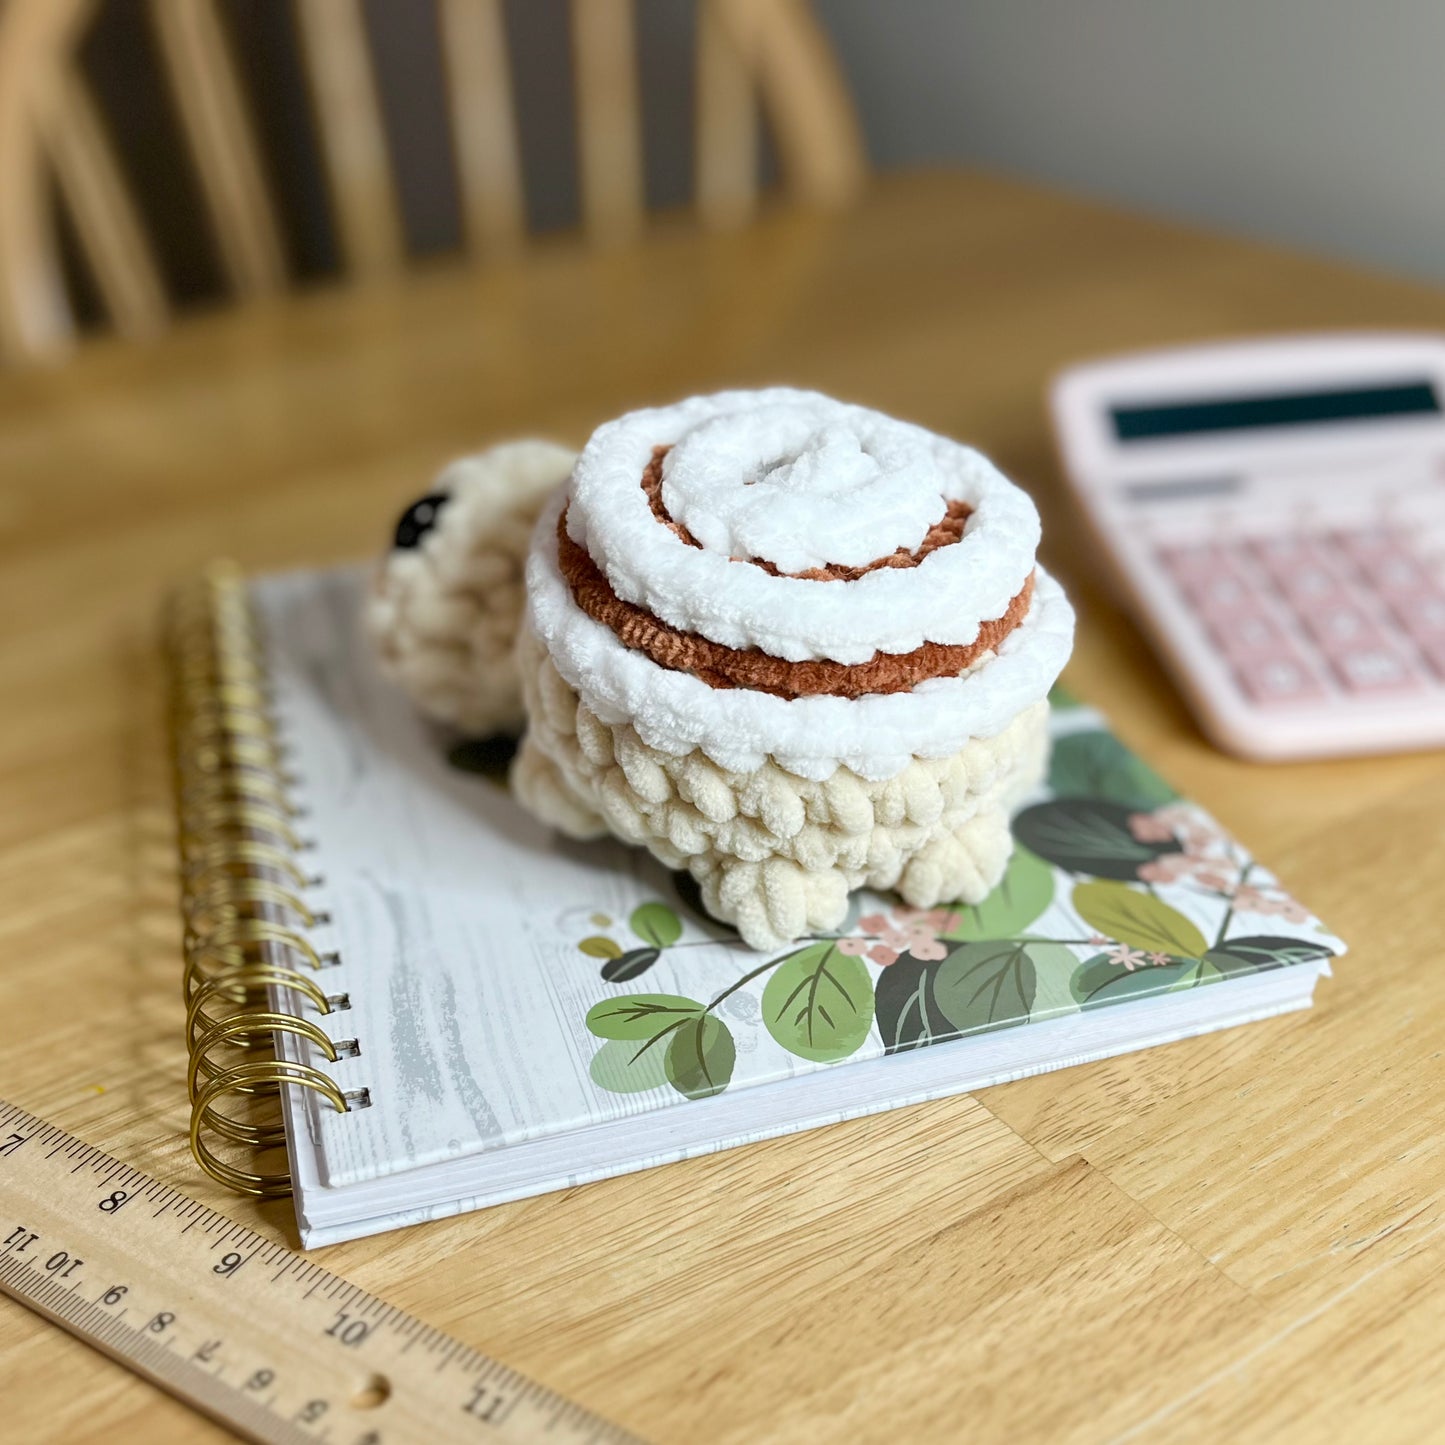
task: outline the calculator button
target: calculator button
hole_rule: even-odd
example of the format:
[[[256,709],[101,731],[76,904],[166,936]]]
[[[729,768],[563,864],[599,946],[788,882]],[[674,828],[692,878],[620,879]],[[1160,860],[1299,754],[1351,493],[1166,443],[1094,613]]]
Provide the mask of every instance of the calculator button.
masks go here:
[[[1222,548],[1206,544],[1190,546],[1160,548],[1156,554],[1158,561],[1181,587],[1204,582],[1215,576],[1228,566]]]
[[[1282,705],[1319,699],[1324,695],[1319,682],[1302,658],[1286,651],[1274,655],[1238,662],[1235,666],[1236,677],[1245,693],[1255,702],[1262,705]]]
[[[1389,598],[1392,613],[1404,630],[1416,639],[1438,636],[1445,639],[1445,595],[1435,591],[1431,591],[1422,596],[1412,598],[1400,596]]]
[[[1331,657],[1332,666],[1347,690],[1358,693],[1400,692],[1414,690],[1422,684],[1419,676],[1399,654],[1385,647],[1350,649]]]
[[[1249,545],[1248,550],[1255,566],[1262,566],[1275,580],[1281,580],[1306,567],[1326,565],[1327,548],[1320,544],[1324,540],[1302,534],[1288,534],[1261,540]]]
[[[1314,558],[1310,542],[1303,536],[1292,534],[1262,539],[1253,544],[1254,555],[1272,576],[1282,575]]]
[[[1388,646],[1385,635],[1368,614],[1360,608],[1346,602],[1327,605],[1302,612],[1300,620],[1307,631],[1321,647],[1331,651],[1344,649],[1359,650],[1371,650]]]
[[[1398,549],[1401,539],[1398,533],[1391,529],[1380,527],[1372,527],[1334,534],[1331,541],[1341,550],[1362,566],[1366,566],[1380,557],[1391,553]]]
[[[1194,606],[1207,620],[1256,614],[1264,607],[1265,601],[1259,592],[1241,576],[1229,570],[1222,570],[1204,579],[1182,583],[1184,592]]]
[[[1416,638],[1419,647],[1433,671],[1440,679],[1445,680],[1445,634],[1438,634],[1433,636]]]
[[[1401,547],[1382,553],[1363,564],[1370,579],[1380,591],[1390,597],[1407,598],[1434,591],[1431,577],[1418,561]]]
[[[1297,609],[1316,608],[1327,605],[1336,605],[1348,601],[1342,579],[1321,558],[1281,572],[1275,579],[1280,589]]]
[[[1311,604],[1340,598],[1349,568],[1347,563],[1342,567],[1337,552],[1324,540],[1296,534],[1267,539],[1254,544],[1252,549],[1256,566],[1261,566],[1276,588],[1294,602]]]
[[[1213,642],[1231,661],[1243,662],[1253,658],[1276,656],[1291,651],[1289,639],[1283,628],[1266,612],[1258,611],[1234,617],[1211,617],[1205,619],[1205,625]]]

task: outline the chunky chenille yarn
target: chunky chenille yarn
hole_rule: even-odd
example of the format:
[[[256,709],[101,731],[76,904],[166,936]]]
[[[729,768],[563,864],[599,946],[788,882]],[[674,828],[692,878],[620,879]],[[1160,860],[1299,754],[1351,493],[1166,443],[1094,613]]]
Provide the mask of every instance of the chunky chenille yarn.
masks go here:
[[[453,462],[437,476],[429,493],[404,516],[395,541],[375,575],[366,606],[365,622],[383,670],[407,692],[419,709],[436,720],[476,735],[519,729],[525,721],[512,653],[524,606],[523,572],[537,513],[570,473],[576,453],[552,443],[531,440],[503,444]]]
[[[897,891],[913,906],[927,908],[945,900],[981,900],[997,882],[1012,850],[1007,818],[1015,803],[1042,778],[1048,747],[1048,703],[1034,702],[994,737],[973,739],[958,751],[940,758],[914,758],[887,780],[870,780],[841,765],[824,781],[801,777],[770,761],[743,773],[725,769],[698,748],[678,756],[648,746],[629,723],[608,724],[597,717],[560,675],[532,634],[519,639],[518,662],[529,723],[512,775],[513,791],[538,818],[581,840],[610,834],[650,850],[666,867],[690,871],[711,914],[735,925],[746,942],[758,949],[777,949],[803,933],[838,928],[846,917],[849,892],[860,886]]]
[[[508,684],[519,688],[528,726],[511,778],[516,796],[542,819],[575,838],[613,834],[694,875],[707,908],[760,950],[842,924],[852,888],[897,889],[913,907],[981,900],[999,880],[1010,852],[1009,811],[1043,777],[1047,750],[1047,694],[1071,650],[1074,615],[1057,584],[1035,561],[1040,523],[1031,500],[976,451],[902,422],[813,393],[779,389],[695,398],[673,407],[635,412],[599,428],[538,515],[526,563],[526,603]],[[446,507],[435,526],[462,555],[488,525],[481,512]],[[476,679],[469,716],[501,714],[480,706],[480,694],[502,676]],[[409,647],[390,620],[379,632],[396,653]],[[417,694],[416,668],[401,680]],[[444,623],[428,634],[444,648]]]

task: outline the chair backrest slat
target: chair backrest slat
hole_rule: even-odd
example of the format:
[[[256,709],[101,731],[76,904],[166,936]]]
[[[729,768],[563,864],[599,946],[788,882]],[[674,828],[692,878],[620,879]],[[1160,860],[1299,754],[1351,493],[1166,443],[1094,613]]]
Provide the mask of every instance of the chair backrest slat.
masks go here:
[[[698,0],[695,197],[704,224],[721,229],[743,223],[755,213],[758,197],[759,118],[752,74],[756,61],[758,0],[744,6],[732,5],[733,15],[726,15],[720,0]]]
[[[505,30],[501,0],[440,0],[440,17],[461,208],[469,247],[482,254],[516,249],[525,236],[525,204]]]
[[[38,359],[62,353],[73,335],[74,325],[56,243],[54,213],[49,205],[47,165],[33,118],[31,91],[36,77],[47,68],[48,57],[68,39],[56,8],[41,9],[12,4],[0,9],[0,353]]]
[[[572,0],[571,9],[583,224],[592,239],[611,245],[631,239],[641,232],[644,209],[641,118],[638,88],[633,0]]]
[[[69,66],[52,74],[49,83],[31,92],[36,127],[104,303],[118,331],[134,338],[153,334],[164,328],[169,312],[165,292],[142,227],[116,163],[101,120],[87,89]]]
[[[151,13],[169,83],[175,96],[187,141],[205,197],[218,249],[230,283],[240,297],[255,297],[275,293],[286,284],[286,268],[273,205],[263,174],[255,138],[213,0],[152,0]]]
[[[866,177],[866,154],[856,114],[829,42],[807,0],[719,0],[723,14],[750,55],[774,129],[785,186],[799,201],[824,206],[841,205],[856,197]]]
[[[76,332],[60,253],[53,191],[58,194],[111,321],[125,334],[142,335],[163,327],[171,313],[155,259],[99,113],[80,75],[76,53],[99,0],[0,0],[0,360],[63,354]],[[734,226],[755,214],[759,200],[760,101],[775,135],[784,191],[801,201],[834,206],[851,198],[865,177],[862,142],[843,80],[807,0],[698,0],[695,194],[702,223],[714,227]],[[148,0],[149,13],[226,277],[236,295],[251,298],[277,292],[288,280],[281,230],[252,120],[216,0]],[[405,261],[404,229],[361,0],[292,0],[343,269],[359,280],[392,275]],[[526,205],[503,0],[432,0],[442,46],[466,249],[490,256],[518,247],[526,233]],[[569,0],[583,226],[592,241],[613,244],[635,238],[645,223],[645,190],[635,0]]]
[[[365,280],[394,273],[404,261],[401,217],[393,182],[386,137],[359,0],[295,0],[299,26],[343,260],[350,273]]]

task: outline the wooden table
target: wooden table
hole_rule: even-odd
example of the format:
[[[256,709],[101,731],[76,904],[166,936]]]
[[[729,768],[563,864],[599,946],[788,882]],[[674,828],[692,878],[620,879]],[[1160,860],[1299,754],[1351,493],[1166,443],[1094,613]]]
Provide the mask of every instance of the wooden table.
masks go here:
[[[163,588],[216,552],[265,568],[369,553],[398,509],[448,456],[501,435],[541,430],[574,441],[624,407],[729,384],[783,381],[824,388],[977,442],[1040,496],[1048,559],[1070,587],[1082,619],[1070,685],[1110,713],[1124,737],[1224,820],[1354,945],[1310,1013],[331,1249],[326,1264],[658,1440],[1407,1439],[1438,1433],[1445,1413],[1442,1186],[1445,1182],[1444,754],[1265,768],[1226,759],[1203,742],[1135,630],[1105,595],[1051,459],[1041,388],[1056,366],[1098,352],[1233,333],[1320,326],[1445,326],[1445,295],[1259,246],[1205,236],[973,174],[888,178],[847,218],[780,215],[730,238],[665,227],[639,251],[598,256],[558,243],[511,269],[422,271],[390,291],[326,294],[194,321],[149,349],[101,343],[61,372],[0,377],[0,932],[5,1014],[0,1093],[283,1239],[295,1239],[286,1203],[258,1206],[213,1188],[189,1160],[155,613]],[[0,1434],[25,1441],[203,1440],[219,1431],[4,1299],[0,1303]]]

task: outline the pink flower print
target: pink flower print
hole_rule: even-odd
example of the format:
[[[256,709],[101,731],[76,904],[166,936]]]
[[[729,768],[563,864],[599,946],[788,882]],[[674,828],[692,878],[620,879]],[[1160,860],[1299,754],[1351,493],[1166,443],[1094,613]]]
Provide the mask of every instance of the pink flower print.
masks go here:
[[[1260,914],[1278,916],[1297,924],[1308,922],[1310,916],[1304,907],[1286,895],[1275,897],[1253,885],[1244,885],[1235,890],[1234,905],[1238,910]]]
[[[880,966],[888,966],[896,962],[901,953],[906,950],[909,941],[903,933],[894,927],[884,915],[880,913],[861,916],[858,925],[866,936],[857,940],[869,959]]]
[[[1151,951],[1146,955],[1148,963],[1152,966],[1160,967],[1167,966],[1172,963],[1171,957],[1166,953],[1155,951]]]
[[[1112,945],[1112,940],[1096,932],[1090,935],[1087,941],[1091,946],[1098,948],[1105,948]]]
[[[921,962],[938,961],[947,957],[948,947],[939,936],[959,926],[961,915],[944,909],[923,910],[900,905],[891,910],[891,919],[879,913],[860,917],[859,926],[864,936],[838,943],[841,950],[855,955],[863,953],[879,966],[888,967],[906,953]]]
[[[1199,861],[1181,853],[1165,853],[1147,863],[1139,865],[1135,872],[1141,880],[1154,883],[1168,883],[1176,881],[1190,871]]]
[[[907,945],[907,939],[893,926],[885,915],[877,913],[861,916],[858,922],[861,936],[839,941],[840,952],[865,956],[881,967],[894,964]]]
[[[1156,814],[1146,813],[1136,813],[1129,816],[1128,823],[1132,836],[1137,840],[1143,842],[1167,842],[1173,840],[1174,832],[1168,821]]]
[[[870,929],[876,940],[896,953],[906,952],[911,941],[911,934],[905,929],[896,927],[879,917],[876,921],[879,926]]]
[[[1273,914],[1278,911],[1279,903],[1253,885],[1243,885],[1234,890],[1233,899],[1235,908],[1240,911],[1264,914]]]
[[[1145,965],[1146,961],[1145,953],[1121,943],[1108,950],[1107,955],[1111,962],[1122,967],[1131,972],[1136,968]]]
[[[1216,851],[1225,840],[1221,835],[1211,828],[1197,824],[1191,824],[1183,829],[1180,836],[1188,851],[1195,854],[1204,854]]]
[[[1234,874],[1216,865],[1197,869],[1194,875],[1195,881],[1201,886],[1227,895],[1234,892],[1236,881]]]
[[[908,950],[916,960],[923,962],[940,960],[946,957],[948,950],[938,938],[933,928],[925,922],[920,921],[909,925],[907,930]]]
[[[916,925],[925,925],[935,933],[946,931],[960,922],[960,915],[941,909],[925,910],[899,905],[892,910],[896,926],[908,927]]]
[[[859,921],[876,939],[880,947],[869,954],[876,962],[883,962],[879,952],[892,954],[886,961],[891,964],[900,954],[909,953],[920,962],[937,961],[946,957],[948,951],[938,934],[958,925],[961,916],[942,909],[924,910],[899,905],[892,910],[892,923],[880,915],[871,915]]]
[[[1176,802],[1153,810],[1152,816],[1174,827],[1183,827],[1193,824],[1197,825],[1198,815],[1191,804],[1184,802]]]

